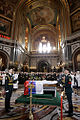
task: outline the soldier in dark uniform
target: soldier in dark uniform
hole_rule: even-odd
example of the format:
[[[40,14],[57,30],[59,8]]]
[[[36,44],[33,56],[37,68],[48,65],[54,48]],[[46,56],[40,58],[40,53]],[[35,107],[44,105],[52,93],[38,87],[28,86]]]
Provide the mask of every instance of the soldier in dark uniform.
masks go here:
[[[10,109],[12,109],[12,107],[10,107],[10,99],[12,94],[13,86],[13,75],[12,77],[13,70],[11,69],[10,68],[9,73],[6,74],[5,81],[5,94],[6,92],[5,101],[5,108],[6,112],[9,112]]]
[[[69,107],[69,111],[67,111],[68,113],[69,118],[71,116],[73,116],[73,110],[72,97],[72,92],[71,83],[72,79],[69,72],[71,71],[69,69],[65,69],[64,74],[65,72],[65,93],[67,97]]]

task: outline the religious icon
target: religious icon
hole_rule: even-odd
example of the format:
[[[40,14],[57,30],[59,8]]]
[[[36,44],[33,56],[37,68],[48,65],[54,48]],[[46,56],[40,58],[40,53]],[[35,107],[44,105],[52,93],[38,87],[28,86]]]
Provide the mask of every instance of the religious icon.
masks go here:
[[[0,33],[4,35],[10,36],[11,34],[11,27],[12,21],[9,20],[3,17],[0,17]]]

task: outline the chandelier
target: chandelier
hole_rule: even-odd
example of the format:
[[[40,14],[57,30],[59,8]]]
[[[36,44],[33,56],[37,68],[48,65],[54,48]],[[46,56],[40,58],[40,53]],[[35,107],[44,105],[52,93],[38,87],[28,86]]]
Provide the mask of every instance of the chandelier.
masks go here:
[[[43,36],[41,42],[39,44],[39,53],[50,53],[51,49],[51,47],[50,42],[45,39],[45,36]]]

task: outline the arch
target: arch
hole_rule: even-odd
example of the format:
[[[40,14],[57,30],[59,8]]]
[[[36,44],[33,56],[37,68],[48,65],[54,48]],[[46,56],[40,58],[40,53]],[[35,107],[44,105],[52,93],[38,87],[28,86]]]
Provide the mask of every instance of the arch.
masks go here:
[[[31,35],[31,46],[32,44],[31,49],[33,51],[35,51],[33,50],[38,51],[39,42],[40,42],[43,36],[45,36],[47,40],[48,41],[53,45],[51,46],[55,46],[57,49],[57,34],[55,33],[57,33],[55,28],[53,27],[55,26],[49,25],[42,25],[34,27],[32,32]]]
[[[51,70],[51,65],[45,60],[40,60],[37,64],[37,71],[40,72],[50,72]]]
[[[5,51],[1,50],[0,51],[0,59],[2,59],[0,66],[0,70],[4,70],[9,67],[9,63],[10,59],[9,61],[9,56]]]
[[[77,59],[77,58],[80,54],[80,47],[78,47],[74,52],[72,55],[73,68],[74,71],[80,70],[80,61],[78,60]]]

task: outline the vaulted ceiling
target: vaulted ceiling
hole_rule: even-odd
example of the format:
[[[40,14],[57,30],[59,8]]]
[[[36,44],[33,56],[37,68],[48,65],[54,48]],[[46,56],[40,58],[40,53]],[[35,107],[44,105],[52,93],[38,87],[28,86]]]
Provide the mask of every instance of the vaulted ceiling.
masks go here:
[[[66,22],[70,19],[66,17],[62,14],[64,13],[64,15],[66,11],[67,11],[68,6],[69,7],[70,13],[71,15],[76,9],[80,8],[80,0],[0,0],[0,15],[2,15],[6,17],[7,17],[13,21],[14,20],[13,16],[14,12],[16,13],[18,13],[16,12],[20,10],[20,15],[23,10],[23,16],[22,16],[23,18],[26,17],[28,23],[30,23],[30,26],[32,30],[31,33],[32,31],[32,36],[35,36],[35,32],[34,34],[33,31],[34,29],[34,32],[37,31],[36,34],[38,34],[38,30],[40,30],[41,37],[43,33],[46,34],[48,34],[43,31],[48,31],[48,30],[52,32],[51,29],[53,30],[53,35],[56,36],[55,34],[56,32],[58,37],[59,37],[61,33],[59,33],[60,31],[56,31],[57,28],[59,27],[59,29],[58,30],[60,29],[63,33],[62,37],[63,36],[66,36],[65,32],[69,33],[69,30],[67,29],[65,31],[65,26],[66,24],[66,28],[68,27],[69,29],[68,24],[68,22]],[[16,33],[18,37],[15,39],[19,39],[19,35],[20,37],[22,32],[23,34],[23,29],[22,28],[19,28],[20,26],[19,17],[18,22],[19,24],[17,24]],[[72,27],[74,28],[74,16],[70,16],[72,21]],[[21,27],[24,24],[26,24],[26,22],[22,23],[23,19],[21,17]],[[65,8],[66,10],[65,12],[63,8],[63,12],[62,10],[62,7]],[[61,25],[62,29],[60,26],[56,26],[58,25],[56,24]],[[47,26],[45,30],[45,25]],[[55,42],[57,40],[57,36],[56,38]],[[41,34],[41,30],[42,28],[42,32]],[[64,20],[67,19],[67,21]],[[63,24],[64,24],[63,27],[62,24]],[[20,31],[21,29],[22,29],[22,31]],[[52,34],[51,37],[52,39]],[[53,25],[53,29],[52,27]],[[74,31],[76,30],[72,30]]]
[[[43,0],[0,0],[0,13],[1,13],[7,17],[11,18],[12,20],[13,16],[13,11],[17,10],[19,7],[23,7],[21,8],[25,10],[26,17],[28,17],[30,21],[32,28],[37,25],[42,24],[51,24],[55,26],[56,26],[56,22],[59,11],[60,13],[60,9],[59,9],[61,4],[60,3],[60,2],[67,6],[67,1],[68,1],[70,12],[70,13],[77,9],[78,8],[80,8],[80,0],[45,0],[47,1]]]
[[[28,12],[28,9],[30,12],[33,8],[34,9],[34,13],[33,11],[32,15],[33,13],[36,14],[35,11],[35,10],[40,11],[40,9],[42,9],[40,14],[42,17],[43,19],[43,13],[45,18],[46,16],[45,17],[46,12],[44,15],[45,10],[49,16],[49,13],[52,17],[53,18],[54,13],[52,16],[52,9],[51,9],[54,5],[54,1],[53,3],[54,0],[45,0],[47,1],[43,0],[0,0],[0,12],[2,8],[3,10],[5,7],[6,10],[4,10],[4,13],[8,8],[10,10],[11,10],[12,13],[14,10],[20,6],[22,6],[24,3],[24,7],[26,7]],[[70,12],[72,12],[78,8],[80,8],[80,0],[55,0],[55,6],[56,6],[59,1],[63,2],[64,4],[68,2],[66,1],[68,1]],[[45,5],[48,6],[43,8],[41,4],[43,4],[45,7]],[[1,13],[4,14],[3,12]],[[34,15],[31,16],[33,17]],[[31,14],[31,12],[29,13]],[[49,19],[48,21],[50,21]],[[27,14],[28,16],[28,13]]]

